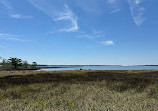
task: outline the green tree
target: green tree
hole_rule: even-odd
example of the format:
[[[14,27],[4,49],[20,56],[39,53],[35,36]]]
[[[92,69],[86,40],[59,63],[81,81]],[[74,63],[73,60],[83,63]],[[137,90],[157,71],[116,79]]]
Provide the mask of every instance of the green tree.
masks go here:
[[[37,63],[36,62],[32,62],[32,68],[36,68],[37,67]]]
[[[0,55],[0,60],[3,60],[2,59],[2,57]],[[2,61],[0,63],[0,65],[2,65]]]
[[[1,65],[0,69],[1,67],[1,70],[8,70],[12,69],[12,66],[9,60],[2,58],[0,59],[2,60],[0,64]]]
[[[22,66],[22,68],[27,69],[29,65],[27,61],[23,61]]]
[[[22,60],[17,58],[12,58],[8,59],[11,63],[14,68],[14,69],[18,69],[18,66],[22,66]]]
[[[0,61],[0,70],[2,70],[2,61]],[[2,60],[2,57],[0,57],[0,60]]]

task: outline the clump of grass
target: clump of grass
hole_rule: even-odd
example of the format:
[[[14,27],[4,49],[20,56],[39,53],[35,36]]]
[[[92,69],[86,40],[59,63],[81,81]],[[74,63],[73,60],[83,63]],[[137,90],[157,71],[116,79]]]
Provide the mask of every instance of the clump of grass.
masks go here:
[[[154,85],[150,87],[149,86],[149,90],[148,97],[150,98],[154,98],[158,100],[158,84],[156,84]]]
[[[72,104],[67,104],[68,108],[72,109],[76,109],[77,105],[76,103],[70,103]]]

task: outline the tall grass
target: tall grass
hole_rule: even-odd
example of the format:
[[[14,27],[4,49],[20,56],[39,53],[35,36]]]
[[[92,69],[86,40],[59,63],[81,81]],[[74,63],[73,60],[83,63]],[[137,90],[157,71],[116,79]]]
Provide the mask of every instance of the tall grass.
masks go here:
[[[0,111],[5,111],[10,110],[15,111],[24,111],[22,110],[29,111],[158,111],[158,72],[156,71],[149,72],[141,71],[132,72],[124,71],[70,71],[62,72],[58,72],[43,72],[24,74],[13,74],[1,75],[0,82]]]

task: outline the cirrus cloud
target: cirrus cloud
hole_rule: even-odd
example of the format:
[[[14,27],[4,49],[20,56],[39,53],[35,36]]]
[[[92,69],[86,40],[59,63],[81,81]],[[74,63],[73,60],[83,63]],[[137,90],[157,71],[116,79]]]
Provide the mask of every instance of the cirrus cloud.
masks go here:
[[[65,5],[64,2],[60,3],[60,5],[56,6],[55,7],[53,3],[55,2],[55,1],[47,0],[28,0],[36,9],[40,10],[47,15],[53,19],[53,20],[57,22],[60,21],[66,21],[67,23],[68,24],[64,26],[64,29],[63,26],[55,32],[70,32],[77,31],[79,29],[78,25],[78,21],[76,16],[75,15],[66,3]],[[60,2],[58,1],[56,1],[56,2]]]
[[[33,16],[25,16],[18,14],[12,14],[11,13],[10,18],[20,19],[21,18],[33,18]]]
[[[142,25],[145,19],[143,16],[144,12],[144,8],[140,6],[140,3],[144,1],[141,0],[128,0],[130,8],[131,14],[132,17],[136,25],[138,26]]]
[[[114,41],[110,40],[101,42],[103,45],[113,45],[114,43]]]
[[[23,42],[26,41],[26,40],[18,38],[22,35],[16,35],[3,33],[0,33],[0,39],[5,40],[19,41]]]

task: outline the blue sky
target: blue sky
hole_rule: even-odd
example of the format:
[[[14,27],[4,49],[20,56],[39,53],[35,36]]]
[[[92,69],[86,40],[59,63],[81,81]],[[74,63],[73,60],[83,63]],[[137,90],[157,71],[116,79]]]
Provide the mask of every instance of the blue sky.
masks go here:
[[[0,0],[0,56],[6,58],[13,57],[17,57],[27,61],[31,63],[31,62],[35,61],[40,64],[75,65],[79,64],[82,65],[88,64],[107,65],[129,65],[158,64],[158,0]]]

